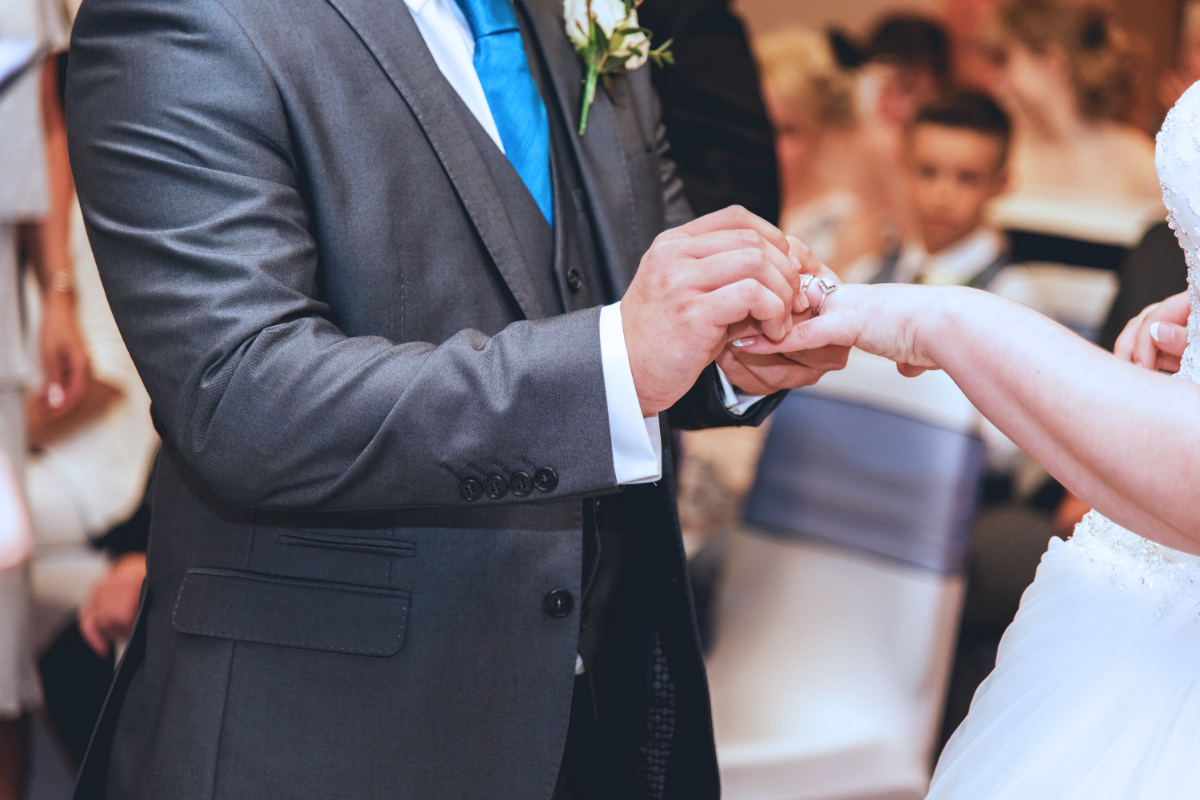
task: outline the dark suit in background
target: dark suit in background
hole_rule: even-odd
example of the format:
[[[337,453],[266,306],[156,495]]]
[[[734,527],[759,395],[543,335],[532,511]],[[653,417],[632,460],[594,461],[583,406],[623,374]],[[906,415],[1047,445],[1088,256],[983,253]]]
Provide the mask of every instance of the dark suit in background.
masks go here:
[[[517,14],[550,121],[555,223],[552,231],[518,176],[442,75],[404,3],[369,0],[86,0],[76,23],[68,87],[72,161],[94,251],[116,319],[147,387],[164,441],[150,495],[153,511],[143,612],[84,765],[76,797],[155,800],[387,798],[402,800],[544,800],[560,797],[702,800],[719,794],[705,678],[689,596],[667,452],[659,484],[617,488],[601,367],[597,306],[621,298],[654,235],[691,215],[669,160],[648,68],[615,81],[615,100],[598,92],[586,138],[574,135],[583,77],[555,0],[518,1]],[[745,419],[726,412],[711,367],[668,415],[675,426],[758,423],[775,403],[767,400]],[[573,676],[577,651],[589,665],[584,679]]]
[[[728,0],[647,0],[638,8],[639,22],[652,31],[655,48],[672,38],[675,67],[652,71],[653,81],[662,102],[664,123],[671,146],[670,156],[677,166],[687,199],[697,214],[705,214],[737,203],[774,224],[779,216],[779,190],[773,133],[762,98],[757,71],[741,21],[730,10]]]

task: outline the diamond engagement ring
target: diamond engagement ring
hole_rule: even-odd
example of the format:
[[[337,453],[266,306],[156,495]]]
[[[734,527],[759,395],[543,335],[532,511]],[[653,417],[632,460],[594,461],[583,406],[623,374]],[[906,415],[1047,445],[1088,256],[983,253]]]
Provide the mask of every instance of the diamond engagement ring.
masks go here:
[[[817,285],[822,291],[822,295],[812,314],[814,318],[818,316],[828,295],[838,290],[841,286],[826,278],[822,277],[816,279]]]

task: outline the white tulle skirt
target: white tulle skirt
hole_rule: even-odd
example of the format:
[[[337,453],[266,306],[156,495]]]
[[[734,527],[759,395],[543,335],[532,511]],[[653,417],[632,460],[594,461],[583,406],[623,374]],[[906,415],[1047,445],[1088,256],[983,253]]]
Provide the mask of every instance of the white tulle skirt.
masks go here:
[[[938,763],[928,800],[1170,800],[1200,797],[1200,560],[1147,542],[1092,514],[1069,544],[1054,538],[1001,643],[995,670],[979,688],[966,720],[952,737]]]

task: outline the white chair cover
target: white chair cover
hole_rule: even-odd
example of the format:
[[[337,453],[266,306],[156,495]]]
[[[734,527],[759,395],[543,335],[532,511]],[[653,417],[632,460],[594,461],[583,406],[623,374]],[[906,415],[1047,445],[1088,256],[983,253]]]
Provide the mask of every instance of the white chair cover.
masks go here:
[[[961,571],[983,454],[976,432],[979,415],[943,372],[903,379],[890,362],[855,351],[846,370],[826,377],[818,386],[793,393],[776,413],[746,510],[747,529],[734,537],[716,602],[715,641],[708,668],[724,797],[730,800],[895,800],[925,796],[963,593]]]

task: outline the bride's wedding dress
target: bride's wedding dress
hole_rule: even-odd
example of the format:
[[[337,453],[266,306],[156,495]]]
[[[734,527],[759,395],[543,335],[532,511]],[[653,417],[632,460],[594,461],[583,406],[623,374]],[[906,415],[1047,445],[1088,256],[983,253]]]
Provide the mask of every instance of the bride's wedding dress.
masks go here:
[[[1164,800],[1200,797],[1200,558],[1157,545],[1091,512],[1067,542],[1053,538],[1015,619],[1002,640],[995,670],[977,691],[969,715],[948,744],[939,761],[928,800]],[[1200,336],[1200,86],[1189,88],[1167,117],[1157,142],[1157,166],[1170,221],[1187,256],[1191,305],[1189,340],[1179,377],[1200,383],[1196,370]]]

